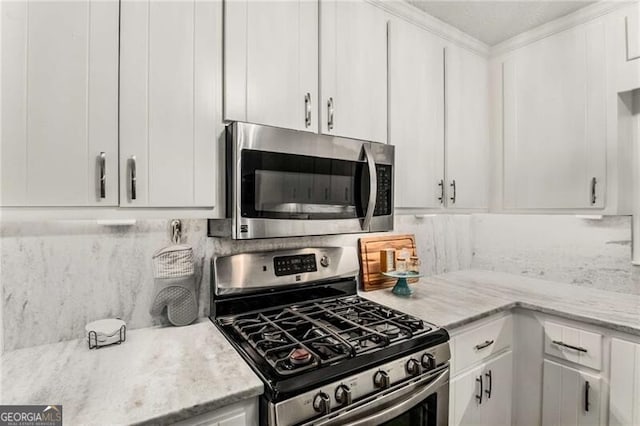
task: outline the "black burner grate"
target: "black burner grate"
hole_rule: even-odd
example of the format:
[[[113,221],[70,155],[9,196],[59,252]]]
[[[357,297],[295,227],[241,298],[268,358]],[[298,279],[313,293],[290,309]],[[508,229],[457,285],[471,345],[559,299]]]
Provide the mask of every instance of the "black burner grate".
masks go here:
[[[285,308],[240,316],[233,321],[232,326],[279,374],[286,375],[295,374],[379,348],[428,332],[431,328],[419,319],[356,296],[300,304]]]

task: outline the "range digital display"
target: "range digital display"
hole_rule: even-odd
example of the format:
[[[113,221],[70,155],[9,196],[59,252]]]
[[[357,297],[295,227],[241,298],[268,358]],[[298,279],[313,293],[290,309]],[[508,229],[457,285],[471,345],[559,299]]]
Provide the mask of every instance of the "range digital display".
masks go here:
[[[317,271],[316,259],[314,254],[305,255],[283,256],[274,258],[274,270],[276,276],[283,276]]]

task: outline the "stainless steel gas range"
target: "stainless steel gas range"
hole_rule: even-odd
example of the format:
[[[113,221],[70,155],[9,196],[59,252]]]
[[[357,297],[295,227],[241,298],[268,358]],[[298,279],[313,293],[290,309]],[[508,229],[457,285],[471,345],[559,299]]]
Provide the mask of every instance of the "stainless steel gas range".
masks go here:
[[[265,383],[265,392],[260,401],[260,424],[270,426],[307,425],[448,425],[450,336],[445,330],[414,317],[368,300],[357,295],[358,258],[355,248],[326,247],[242,254],[213,258],[212,263],[212,286],[211,319]]]

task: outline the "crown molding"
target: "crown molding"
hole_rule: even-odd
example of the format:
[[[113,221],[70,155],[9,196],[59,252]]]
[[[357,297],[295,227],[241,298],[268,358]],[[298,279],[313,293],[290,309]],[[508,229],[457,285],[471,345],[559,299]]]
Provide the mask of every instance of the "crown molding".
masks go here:
[[[490,46],[446,23],[432,16],[403,0],[366,0],[367,2],[384,10],[388,13],[411,23],[435,35],[459,46],[472,51],[484,57],[489,57],[490,51]]]
[[[494,58],[503,55],[550,36],[557,33],[571,28],[608,14],[614,11],[631,5],[639,1],[619,0],[604,0],[583,8],[513,37],[505,41],[490,47],[490,57]]]

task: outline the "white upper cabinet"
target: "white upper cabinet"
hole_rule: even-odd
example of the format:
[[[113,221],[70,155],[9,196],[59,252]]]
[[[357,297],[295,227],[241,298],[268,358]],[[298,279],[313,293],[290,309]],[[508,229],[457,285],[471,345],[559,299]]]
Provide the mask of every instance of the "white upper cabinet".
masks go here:
[[[503,62],[504,103],[503,108],[504,160],[504,206],[511,209],[560,208],[603,208],[605,204],[607,138],[606,129],[606,84],[605,35],[603,23],[599,19],[543,39],[516,51]]]
[[[185,1],[164,1],[144,2],[128,0],[121,3],[120,86],[120,205],[127,207],[205,207],[214,205],[216,175],[219,171],[215,163],[217,142],[221,130],[219,109],[216,102],[219,98],[217,81],[221,43],[221,4],[217,2]]]
[[[640,88],[640,1],[636,1],[629,5],[613,12],[604,18],[607,28],[607,48],[608,60],[612,65],[612,72],[614,86],[611,91],[622,92]]]
[[[118,204],[118,97],[118,1],[40,1],[1,2],[2,73],[1,188],[1,206],[112,206]]]
[[[321,0],[320,5],[320,133],[380,142],[387,142],[387,17],[383,10],[363,1]]]
[[[227,120],[241,121],[314,132],[318,131],[318,0],[273,1],[237,0],[225,2],[224,52],[225,56],[225,100],[224,115]]]
[[[444,202],[443,188],[444,178],[444,41],[407,22],[395,19],[389,22],[389,143],[395,145],[396,176],[395,195],[395,206],[401,208],[439,208]]]
[[[474,209],[488,209],[489,161],[489,72],[487,60],[463,48],[451,45],[446,49],[446,142],[447,206],[451,208]]]
[[[640,2],[637,2],[634,6],[630,7],[625,15],[625,28],[626,50],[626,57],[627,61],[640,60]]]

